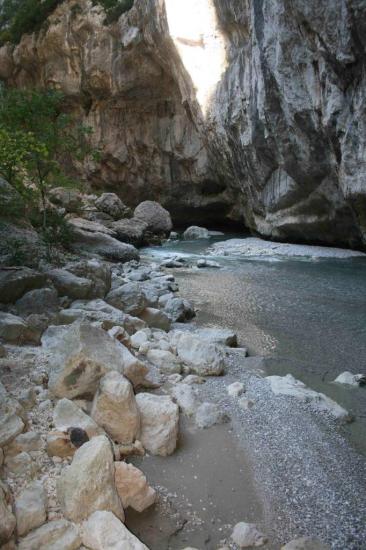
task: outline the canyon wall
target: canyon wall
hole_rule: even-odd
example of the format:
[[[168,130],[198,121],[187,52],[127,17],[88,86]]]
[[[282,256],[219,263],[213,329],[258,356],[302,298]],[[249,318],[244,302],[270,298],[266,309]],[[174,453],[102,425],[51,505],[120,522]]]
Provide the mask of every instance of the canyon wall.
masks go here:
[[[159,200],[170,210],[177,223],[223,224],[230,219],[268,238],[366,247],[366,77],[365,72],[366,0],[150,0],[136,0],[133,8],[112,25],[105,25],[103,9],[87,0],[66,0],[52,15],[39,33],[23,37],[20,45],[0,48],[0,77],[15,86],[53,86],[65,92],[69,108],[94,129],[93,141],[103,152],[101,162],[83,167],[83,173],[92,186],[115,191],[131,206],[146,198]]]

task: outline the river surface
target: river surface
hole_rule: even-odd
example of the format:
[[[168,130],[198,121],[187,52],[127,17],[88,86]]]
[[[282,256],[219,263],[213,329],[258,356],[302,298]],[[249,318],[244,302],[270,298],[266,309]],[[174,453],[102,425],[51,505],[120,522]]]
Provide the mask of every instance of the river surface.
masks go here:
[[[240,344],[247,347],[250,355],[264,356],[267,374],[292,374],[312,388],[323,392],[337,401],[355,416],[355,421],[343,429],[357,450],[366,453],[366,388],[353,388],[331,383],[341,372],[348,371],[356,374],[366,372],[366,258],[336,259],[290,258],[268,257],[254,258],[225,257],[211,258],[221,263],[222,269],[174,270],[182,297],[191,299],[198,308],[197,323],[231,328],[237,332]],[[216,239],[207,240],[167,242],[163,247],[149,248],[143,252],[149,256],[160,260],[175,253],[186,255],[187,261],[195,264],[196,260],[207,256],[207,249]]]

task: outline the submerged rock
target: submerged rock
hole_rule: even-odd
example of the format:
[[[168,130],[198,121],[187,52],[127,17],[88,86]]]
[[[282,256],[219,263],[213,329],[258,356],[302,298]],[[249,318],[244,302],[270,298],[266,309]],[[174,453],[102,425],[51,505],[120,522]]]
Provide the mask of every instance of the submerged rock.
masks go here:
[[[183,234],[183,238],[186,240],[207,239],[209,238],[209,231],[205,228],[197,226],[191,226],[185,230]]]
[[[342,373],[333,381],[339,384],[354,386],[359,387],[357,386],[362,386],[366,385],[366,375],[362,374],[354,374],[350,372],[346,371]]]
[[[297,398],[301,401],[308,403],[316,410],[322,412],[326,412],[339,419],[350,420],[351,418],[348,412],[342,407],[334,401],[325,395],[309,388],[302,382],[294,378],[290,373],[285,376],[268,376],[266,379],[270,385],[272,392],[276,395],[286,395]]]

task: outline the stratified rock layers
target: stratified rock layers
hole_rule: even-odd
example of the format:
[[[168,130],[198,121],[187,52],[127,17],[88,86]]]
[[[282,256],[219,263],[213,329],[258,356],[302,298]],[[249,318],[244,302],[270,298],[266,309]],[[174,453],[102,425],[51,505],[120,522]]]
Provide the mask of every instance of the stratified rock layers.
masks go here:
[[[366,105],[365,38],[366,4],[358,0],[244,0],[137,0],[133,8],[111,26],[103,25],[104,15],[99,6],[93,6],[89,0],[66,0],[51,16],[47,25],[36,35],[24,36],[18,47],[4,46],[0,51],[0,77],[16,86],[33,85],[54,86],[64,91],[70,106],[94,130],[93,141],[103,152],[101,162],[85,166],[86,177],[98,188],[116,192],[127,205],[134,207],[143,199],[157,200],[170,210],[175,222],[206,224],[233,219],[268,238],[362,247],[366,241]]]

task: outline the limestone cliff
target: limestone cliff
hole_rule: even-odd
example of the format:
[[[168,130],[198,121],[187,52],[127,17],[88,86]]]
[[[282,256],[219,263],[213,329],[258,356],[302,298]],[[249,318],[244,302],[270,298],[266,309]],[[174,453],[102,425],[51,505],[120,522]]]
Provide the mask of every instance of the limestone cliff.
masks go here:
[[[19,46],[5,46],[0,51],[0,77],[15,85],[51,85],[64,90],[70,106],[95,130],[93,140],[104,151],[101,163],[84,167],[86,176],[93,185],[116,191],[131,207],[144,198],[159,200],[171,211],[176,221],[211,223],[232,219],[267,237],[300,241],[309,241],[360,247],[366,244],[366,79],[365,70],[366,0],[154,0],[136,0],[133,8],[112,25],[106,26],[102,9],[88,0],[66,0],[53,14],[38,35],[24,36]]]

